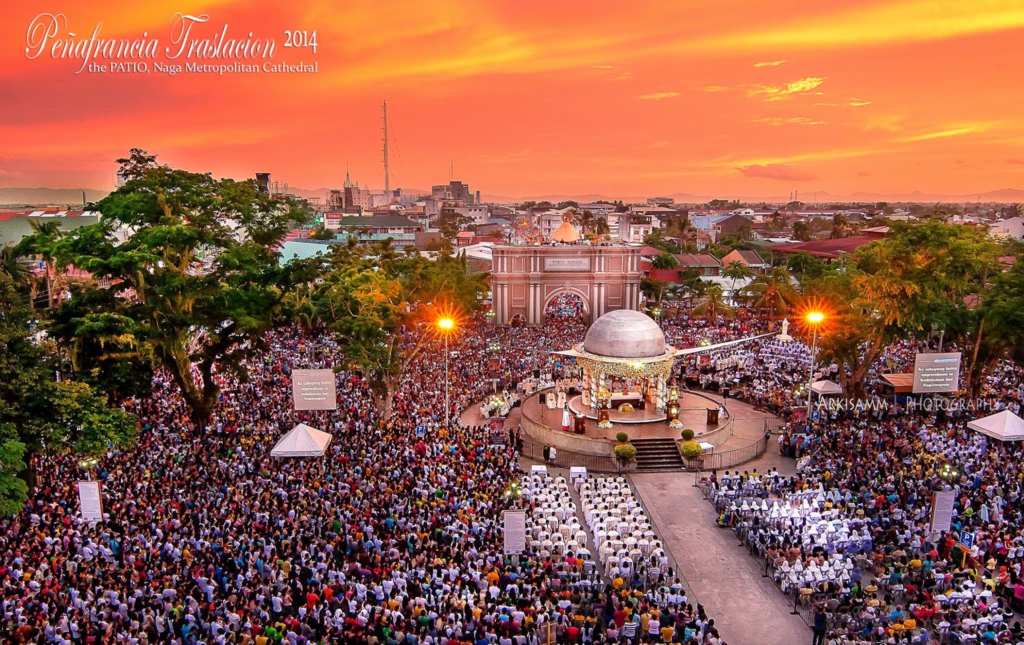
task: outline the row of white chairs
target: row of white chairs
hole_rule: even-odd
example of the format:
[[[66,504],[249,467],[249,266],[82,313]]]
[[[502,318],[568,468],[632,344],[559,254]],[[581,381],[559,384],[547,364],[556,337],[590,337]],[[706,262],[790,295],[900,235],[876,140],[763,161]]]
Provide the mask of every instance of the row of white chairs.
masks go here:
[[[598,478],[577,483],[583,511],[597,550],[599,559],[609,577],[622,576],[628,578],[635,573],[648,573],[652,568],[662,571],[667,570],[668,560],[663,545],[654,532],[652,524],[632,490],[623,477]]]

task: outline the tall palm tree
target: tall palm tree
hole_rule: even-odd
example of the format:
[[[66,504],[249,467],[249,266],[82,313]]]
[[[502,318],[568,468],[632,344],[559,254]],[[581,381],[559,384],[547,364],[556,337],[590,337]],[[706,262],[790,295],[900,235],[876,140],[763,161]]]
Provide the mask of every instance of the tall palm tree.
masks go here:
[[[601,237],[610,235],[610,228],[606,217],[597,217],[594,226],[594,234]]]
[[[768,308],[770,317],[787,314],[790,308],[800,297],[793,283],[792,275],[787,269],[780,267],[774,267],[770,273],[756,277],[746,289],[756,300],[752,306],[756,309]]]
[[[676,268],[679,266],[679,261],[675,256],[669,253],[662,253],[653,257],[651,265],[652,269],[668,270]]]
[[[726,302],[722,288],[716,284],[711,284],[706,287],[704,299],[700,304],[693,308],[691,313],[696,316],[704,316],[710,321],[716,320],[718,316],[722,316],[728,319],[735,317],[735,309]]]
[[[30,270],[12,244],[4,244],[0,249],[0,269],[9,275],[16,286],[28,286],[32,274]]]
[[[56,243],[65,235],[60,227],[60,222],[53,220],[45,220],[38,218],[32,218],[28,220],[34,233],[23,238],[15,248],[14,252],[23,257],[28,256],[37,256],[43,263],[48,295],[48,306],[52,308],[60,304],[60,291],[63,287],[66,266],[58,261],[55,254]]]
[[[740,261],[734,260],[722,271],[722,276],[730,279],[730,291],[734,302],[738,296],[737,289],[737,282],[754,277],[754,272],[749,266]]]
[[[584,210],[576,219],[576,223],[581,229],[581,234],[585,237],[589,233],[593,232],[596,221],[596,219],[592,212],[588,210]]]

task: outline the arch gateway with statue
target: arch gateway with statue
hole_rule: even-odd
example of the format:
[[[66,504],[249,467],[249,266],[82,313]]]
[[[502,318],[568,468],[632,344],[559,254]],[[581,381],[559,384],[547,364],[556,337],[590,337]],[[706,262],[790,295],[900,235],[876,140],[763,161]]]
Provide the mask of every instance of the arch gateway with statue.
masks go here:
[[[558,294],[570,293],[581,299],[585,323],[590,323],[611,311],[640,309],[641,256],[639,247],[574,245],[568,246],[496,246],[492,248],[491,290],[495,323],[504,327],[517,318],[528,325],[544,324],[545,309]]]

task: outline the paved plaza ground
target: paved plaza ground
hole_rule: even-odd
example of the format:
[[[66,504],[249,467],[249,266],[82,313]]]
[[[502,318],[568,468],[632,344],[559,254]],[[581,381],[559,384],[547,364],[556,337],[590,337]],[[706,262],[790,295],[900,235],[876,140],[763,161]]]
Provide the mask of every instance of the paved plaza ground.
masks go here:
[[[764,571],[763,562],[750,556],[746,548],[740,547],[733,531],[717,527],[715,510],[694,484],[693,473],[638,473],[630,477],[649,515],[662,533],[662,537],[677,563],[696,600],[705,606],[709,616],[713,617],[724,639],[731,645],[797,645],[811,642],[812,632],[800,617],[790,614],[791,603],[771,579],[762,577]],[[794,471],[793,460],[780,457],[773,441],[763,457],[739,466],[740,470],[758,469],[761,473],[774,466],[787,475]]]

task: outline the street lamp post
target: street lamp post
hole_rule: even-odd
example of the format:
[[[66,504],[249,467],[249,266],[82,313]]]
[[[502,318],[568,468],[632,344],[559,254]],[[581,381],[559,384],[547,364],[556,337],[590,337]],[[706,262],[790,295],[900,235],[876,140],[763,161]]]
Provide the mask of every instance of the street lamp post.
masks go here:
[[[811,418],[812,396],[813,391],[812,387],[813,381],[816,347],[816,341],[818,326],[824,321],[824,314],[820,312],[811,312],[806,315],[806,320],[812,329],[812,344],[810,356],[810,365],[808,383],[807,414],[807,422],[810,423]]]
[[[445,408],[444,417],[446,428],[450,422],[449,385],[450,378],[449,373],[449,336],[455,325],[452,318],[445,317],[438,320],[437,324],[439,328],[444,336],[445,346],[444,373],[445,383]]]

